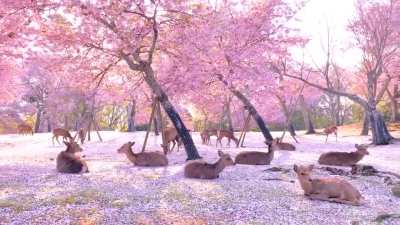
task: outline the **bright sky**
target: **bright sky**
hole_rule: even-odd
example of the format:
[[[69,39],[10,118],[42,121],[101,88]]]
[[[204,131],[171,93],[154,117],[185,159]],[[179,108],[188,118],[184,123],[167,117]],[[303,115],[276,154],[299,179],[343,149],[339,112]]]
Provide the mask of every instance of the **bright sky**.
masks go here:
[[[295,25],[296,28],[300,28],[301,32],[306,35],[311,39],[305,50],[304,55],[306,62],[311,63],[324,64],[326,60],[326,48],[328,28],[329,25],[331,40],[331,45],[335,45],[333,55],[334,53],[335,62],[342,66],[355,69],[354,67],[360,59],[359,53],[355,50],[350,48],[349,42],[352,38],[351,33],[346,30],[349,21],[355,14],[355,4],[356,0],[310,0],[304,8],[299,12],[298,17],[301,21]],[[296,50],[295,55],[301,60],[303,55],[302,50]]]

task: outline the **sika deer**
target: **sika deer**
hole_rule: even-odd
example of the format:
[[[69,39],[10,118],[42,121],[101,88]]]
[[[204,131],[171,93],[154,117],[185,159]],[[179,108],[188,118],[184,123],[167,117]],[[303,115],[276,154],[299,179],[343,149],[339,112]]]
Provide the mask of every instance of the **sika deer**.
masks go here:
[[[296,149],[297,148],[293,145],[289,143],[282,142],[282,139],[281,138],[277,138],[276,137],[275,142],[278,150],[280,150],[295,151]]]
[[[175,145],[177,145],[177,151],[179,151],[179,149],[182,143],[180,139],[179,135],[176,129],[172,127],[164,129],[164,132],[166,144],[165,145],[161,144],[162,149],[163,147],[164,154],[166,154],[174,149]],[[172,148],[169,148],[171,143],[173,144]]]
[[[200,134],[202,139],[203,144],[210,144],[210,137],[212,136],[216,136],[218,139],[218,131],[215,129],[209,129],[205,130]]]
[[[136,143],[134,142],[128,142],[123,145],[116,151],[119,153],[124,153],[131,162],[136,166],[153,167],[162,166],[166,166],[168,165],[168,161],[167,157],[163,154],[159,152],[144,152],[135,154],[132,150],[132,146]]]
[[[214,179],[218,178],[220,173],[224,170],[225,167],[230,166],[235,164],[229,154],[226,154],[221,151],[217,151],[220,158],[218,161],[212,164],[205,162],[201,160],[196,160],[188,162],[185,166],[184,171],[184,176],[188,178],[207,179]]]
[[[84,129],[82,128],[81,127],[75,136],[74,137],[74,141],[77,135],[78,136],[78,140],[80,140],[80,143],[83,144],[85,140],[86,136],[86,133]]]
[[[217,134],[216,148],[219,142],[222,148],[222,143],[221,141],[225,136],[228,140],[228,146],[230,146],[231,139],[232,140],[234,140],[235,144],[238,145],[239,140],[235,137],[233,132],[225,130],[219,130]]]
[[[267,153],[258,151],[245,151],[241,152],[236,156],[235,161],[236,164],[257,165],[269,165],[273,159],[274,155],[274,151],[277,149],[276,140],[275,140],[271,142],[265,142],[268,146],[268,151]]]
[[[313,200],[320,200],[353,205],[358,206],[362,204],[363,199],[361,195],[358,190],[345,180],[340,179],[332,177],[328,178],[321,178],[313,179],[309,176],[313,168],[313,165],[307,166],[300,166],[294,165],[294,170],[296,173],[301,186],[304,191],[304,194],[309,198]]]
[[[68,147],[65,151],[60,152],[57,157],[56,164],[57,162],[57,171],[61,172],[62,173],[85,173],[89,172],[88,167],[86,163],[81,157],[79,153],[82,152],[82,148],[75,142],[74,141],[70,142],[65,142],[64,140],[64,144]]]
[[[29,134],[33,135],[34,133],[32,127],[26,124],[21,124],[19,125],[18,125],[17,129],[19,134]]]
[[[328,138],[329,134],[330,134],[334,133],[336,137],[336,141],[337,143],[338,132],[337,134],[338,129],[337,126],[329,126],[331,127],[326,127],[323,131],[325,135],[326,133],[326,139],[325,143],[327,143]]]
[[[73,139],[73,138],[68,130],[61,128],[57,128],[53,129],[53,134],[52,141],[54,146],[54,139],[56,139],[56,141],[60,144],[59,140],[58,139],[59,136],[62,136],[63,137],[63,141],[68,141],[68,138],[72,143]]]
[[[331,152],[323,153],[319,158],[318,163],[321,164],[325,165],[342,166],[352,166],[356,164],[366,155],[369,155],[369,152],[367,150],[367,146],[363,145],[360,145],[356,144],[355,146],[357,150],[354,152],[349,152],[351,153],[345,152]]]

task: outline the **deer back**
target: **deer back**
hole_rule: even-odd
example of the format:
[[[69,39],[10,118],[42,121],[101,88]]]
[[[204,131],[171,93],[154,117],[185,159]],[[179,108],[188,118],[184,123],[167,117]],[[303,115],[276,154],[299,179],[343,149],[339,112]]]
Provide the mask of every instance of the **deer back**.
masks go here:
[[[235,158],[235,163],[238,164],[257,165],[269,165],[271,162],[273,158],[273,155],[271,151],[267,152],[269,153],[264,152],[254,151],[243,151],[245,152],[240,152]]]
[[[135,165],[140,166],[166,166],[168,165],[168,161],[167,157],[163,154],[158,152],[145,152],[141,153],[135,154],[136,158]]]
[[[363,158],[363,157],[364,156],[357,152],[349,152],[351,153],[343,152],[330,152],[326,153],[323,153],[318,160],[319,164],[327,165],[344,166],[350,166],[354,165],[358,162]]]
[[[219,177],[219,173],[227,166],[234,165],[234,163],[229,154],[222,153],[220,150],[218,153],[220,157],[220,159],[215,163],[211,164],[206,162],[202,160],[194,160],[189,162],[185,165],[184,172],[184,176],[188,178],[209,179],[215,179]]]
[[[54,129],[53,130],[53,135],[56,136],[60,136],[67,137],[72,139],[72,137],[69,131],[65,129],[61,128],[56,128]]]

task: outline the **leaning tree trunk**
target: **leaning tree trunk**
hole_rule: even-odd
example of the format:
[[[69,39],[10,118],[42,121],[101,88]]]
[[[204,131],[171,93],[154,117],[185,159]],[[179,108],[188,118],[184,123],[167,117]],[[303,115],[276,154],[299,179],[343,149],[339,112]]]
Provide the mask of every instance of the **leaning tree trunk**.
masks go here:
[[[289,132],[292,137],[296,136],[295,128],[292,122],[289,122],[288,127]]]
[[[368,112],[366,111],[364,111],[363,121],[361,135],[366,136],[369,134],[369,124],[370,120],[369,119]]]
[[[389,144],[389,143],[393,138],[389,133],[382,115],[375,109],[368,111],[368,115],[371,127],[372,132],[373,144],[380,145],[384,145]]]
[[[304,123],[306,130],[306,134],[315,134],[316,132],[314,128],[314,126],[312,122],[311,113],[309,107],[306,105],[303,94],[302,96],[301,94],[299,101],[300,101],[301,109],[302,107],[302,112]]]
[[[156,80],[154,76],[154,72],[150,65],[146,65],[144,68],[144,72],[145,74],[144,79],[151,89],[156,96],[162,106],[163,106],[164,110],[172,122],[178,133],[184,145],[187,156],[187,160],[193,160],[201,158],[194,144],[193,140],[178,113],[169,100],[168,97],[164,91],[160,86]]]
[[[227,87],[228,87],[232,94],[238,98],[243,104],[245,108],[250,114],[253,118],[254,120],[257,124],[266,140],[267,141],[273,141],[273,138],[263,119],[252,104],[240,91],[236,90],[233,86],[229,86],[229,84],[224,80],[223,79],[222,75],[218,75],[218,79]]]
[[[136,106],[136,101],[134,98],[128,107],[128,132],[134,132],[136,130],[135,127],[135,122]]]

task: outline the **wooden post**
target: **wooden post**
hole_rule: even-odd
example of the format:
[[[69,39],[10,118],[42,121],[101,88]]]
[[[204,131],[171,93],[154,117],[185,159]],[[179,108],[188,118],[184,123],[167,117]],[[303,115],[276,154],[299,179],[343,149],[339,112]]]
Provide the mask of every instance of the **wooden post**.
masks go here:
[[[148,127],[145,138],[142,148],[142,152],[146,151],[145,150],[148,138],[151,128],[152,123],[153,121],[156,108],[157,104],[155,99],[154,98],[152,106],[152,110],[150,118],[148,125]]]
[[[161,129],[162,143],[165,147],[166,143],[167,145],[166,140],[165,131],[164,122],[162,114],[160,102],[158,101],[156,101],[157,107],[156,111],[157,109],[158,119],[159,117],[161,127],[159,128]]]
[[[251,116],[250,112],[246,118],[242,131],[240,136],[239,141],[237,145],[238,148],[240,146],[243,147],[243,145],[246,134],[250,120]]]
[[[97,134],[100,141],[103,142],[102,138],[99,132],[99,128],[97,122],[96,123],[95,118],[93,115],[93,125],[95,129]]]

